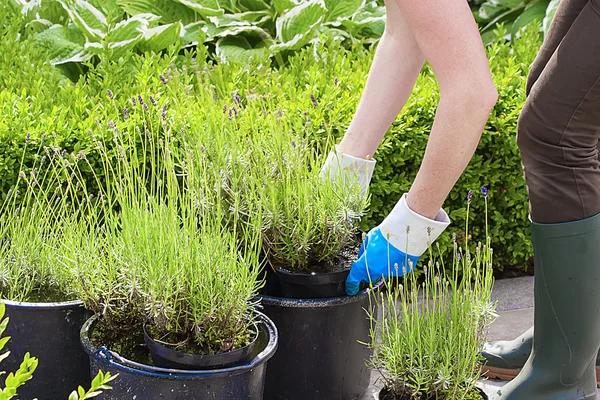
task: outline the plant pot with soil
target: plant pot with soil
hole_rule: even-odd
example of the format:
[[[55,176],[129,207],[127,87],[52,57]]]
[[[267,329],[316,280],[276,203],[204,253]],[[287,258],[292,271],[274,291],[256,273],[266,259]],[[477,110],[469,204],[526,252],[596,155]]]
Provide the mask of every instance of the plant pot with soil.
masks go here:
[[[66,250],[63,245],[90,223],[93,213],[86,219],[77,213],[78,204],[72,196],[74,185],[70,182],[55,188],[57,169],[44,169],[44,160],[30,171],[22,172],[17,183],[2,205],[0,213],[0,295],[6,307],[6,315],[11,319],[5,333],[12,338],[6,346],[10,353],[3,364],[9,371],[17,371],[27,351],[40,361],[33,381],[19,388],[17,393],[20,398],[32,399],[41,397],[53,399],[67,398],[73,389],[80,385],[89,386],[90,382],[89,367],[86,355],[79,344],[79,332],[83,324],[91,314],[84,307],[73,284],[78,271],[85,268],[84,264],[72,263],[73,268],[67,267],[62,261]],[[61,155],[49,155],[45,165],[64,161]]]
[[[93,288],[83,300],[95,313],[81,331],[81,341],[89,356],[92,373],[99,369],[120,374],[110,392],[102,395],[103,399],[128,400],[133,397],[143,399],[200,400],[262,400],[267,362],[277,350],[277,330],[269,318],[255,309],[254,299],[260,286],[258,278],[260,237],[249,223],[260,223],[259,218],[241,223],[220,208],[212,185],[204,184],[194,187],[190,184],[209,177],[212,169],[186,171],[187,180],[182,181],[169,151],[172,142],[164,136],[161,151],[154,162],[153,169],[161,179],[146,175],[145,166],[130,163],[128,154],[122,158],[116,181],[124,184],[108,196],[119,206],[109,210],[101,234],[93,246],[83,246],[73,249],[72,253],[86,257],[89,264],[94,266],[86,276],[80,277],[81,289]],[[200,208],[197,201],[200,196],[215,207]]]
[[[381,292],[377,302],[381,313],[378,320],[373,314],[370,346],[373,350],[370,366],[380,373],[383,388],[379,395],[380,400],[436,399],[441,400],[479,400],[488,398],[476,385],[482,376],[481,367],[483,360],[480,354],[488,327],[495,317],[491,296],[493,282],[492,255],[489,237],[484,244],[479,243],[474,252],[469,251],[468,243],[464,243],[464,249],[458,247],[455,240],[454,252],[449,263],[444,263],[443,255],[436,256],[430,251],[428,264],[423,267],[423,275],[418,278],[412,273],[400,278],[385,291]]]
[[[253,201],[261,204],[264,221],[261,231],[263,242],[263,257],[267,264],[265,272],[266,284],[259,298],[265,314],[273,320],[280,332],[279,351],[270,362],[265,391],[265,400],[294,400],[307,399],[348,400],[357,398],[367,390],[371,374],[366,365],[372,351],[360,343],[368,341],[370,325],[365,310],[372,310],[371,290],[364,290],[354,297],[345,296],[345,281],[362,241],[358,223],[366,205],[366,200],[357,185],[340,186],[319,177],[321,159],[310,146],[291,134],[277,132],[253,147],[262,151],[254,159],[264,157],[256,164],[266,166],[264,171],[254,170],[258,196]]]

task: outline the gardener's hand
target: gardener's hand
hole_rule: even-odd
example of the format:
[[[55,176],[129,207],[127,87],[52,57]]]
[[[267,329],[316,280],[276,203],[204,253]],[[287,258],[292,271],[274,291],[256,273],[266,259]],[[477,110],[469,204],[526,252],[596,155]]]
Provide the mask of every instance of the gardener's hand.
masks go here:
[[[445,211],[440,209],[434,221],[414,212],[408,207],[405,194],[391,212],[381,224],[369,232],[359,251],[358,259],[353,265],[346,282],[346,293],[350,296],[356,295],[360,289],[361,282],[372,283],[381,278],[404,275],[412,270],[421,256],[446,228],[450,223],[449,218]]]
[[[342,185],[360,184],[363,193],[366,197],[367,190],[371,180],[376,161],[372,159],[364,159],[351,156],[340,151],[337,145],[335,150],[329,153],[320,173],[321,177],[326,179],[337,180]]]

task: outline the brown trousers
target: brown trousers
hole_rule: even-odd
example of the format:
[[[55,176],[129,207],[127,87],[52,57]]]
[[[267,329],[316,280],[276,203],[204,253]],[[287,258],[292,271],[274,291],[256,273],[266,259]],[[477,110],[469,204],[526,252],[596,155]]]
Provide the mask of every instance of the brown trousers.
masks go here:
[[[581,220],[600,213],[600,163],[598,150],[600,135],[600,0],[562,0],[550,30],[534,63],[527,84],[527,100],[519,119],[517,139],[529,194],[531,218],[536,223],[555,223]]]

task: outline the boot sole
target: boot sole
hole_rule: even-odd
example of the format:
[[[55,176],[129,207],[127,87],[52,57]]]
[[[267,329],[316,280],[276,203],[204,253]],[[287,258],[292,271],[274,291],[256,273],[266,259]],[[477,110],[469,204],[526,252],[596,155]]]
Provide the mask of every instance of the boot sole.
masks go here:
[[[521,369],[511,369],[483,366],[483,374],[490,379],[497,379],[507,381],[514,379],[519,373]],[[600,388],[600,367],[596,365],[596,375],[597,387]]]

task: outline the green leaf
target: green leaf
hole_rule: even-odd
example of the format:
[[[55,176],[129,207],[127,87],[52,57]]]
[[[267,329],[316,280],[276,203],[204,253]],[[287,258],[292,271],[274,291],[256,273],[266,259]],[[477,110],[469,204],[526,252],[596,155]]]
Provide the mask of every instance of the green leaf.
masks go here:
[[[222,27],[243,26],[258,26],[263,24],[271,18],[269,14],[265,12],[247,12],[243,13],[233,14],[228,14],[219,17],[215,16],[208,17],[207,20],[218,28]]]
[[[207,40],[212,40],[215,38],[221,38],[229,36],[236,36],[242,34],[244,34],[258,37],[262,39],[266,39],[270,38],[269,33],[262,29],[251,25],[238,26],[230,27],[216,27],[212,24],[208,24],[204,26],[203,25],[202,30],[206,35]]]
[[[196,45],[205,41],[206,35],[202,29],[206,24],[204,21],[200,21],[185,26],[181,40],[184,47]]]
[[[323,22],[326,12],[325,3],[321,0],[309,0],[302,4],[294,7],[281,16],[276,22],[277,37],[281,43],[274,46],[280,50],[297,50],[313,39],[319,26]]]
[[[94,7],[101,11],[104,15],[108,15],[112,13],[116,15],[124,13],[123,11],[118,5],[116,0],[88,0]]]
[[[88,39],[99,40],[103,39],[106,35],[106,32],[108,28],[106,18],[99,10],[85,0],[58,0],[68,14],[71,20],[84,34]]]
[[[147,29],[144,33],[141,39],[137,45],[138,49],[143,52],[148,51],[158,52],[163,50],[174,44],[181,44],[181,35],[184,30],[183,26],[180,21],[177,23],[169,24]]]
[[[336,21],[340,19],[346,19],[351,17],[365,5],[365,0],[324,0],[327,10],[327,21]]]
[[[220,6],[218,0],[174,0],[180,3],[195,11],[204,17],[211,16],[220,16],[224,15],[224,10]]]
[[[549,29],[553,20],[557,10],[560,4],[560,0],[551,0],[547,8],[545,18],[544,16],[543,23],[543,29],[544,35],[547,35]]]
[[[268,10],[271,8],[267,1],[263,0],[238,0],[238,3],[241,8],[248,11],[259,11]]]
[[[272,0],[273,6],[274,6],[277,13],[278,14],[282,14],[289,10],[290,9],[300,4],[300,2],[296,0]]]
[[[77,29],[73,23],[66,27],[59,25],[55,25],[48,29],[37,34],[34,38],[34,42],[49,53],[51,64],[58,65],[70,62],[80,62],[88,60],[92,55],[88,53],[84,49],[85,38],[79,29]]]
[[[512,26],[512,32],[515,33],[525,26],[529,25],[535,21],[539,21],[542,22],[546,15],[546,13],[549,4],[549,0],[538,0],[527,6],[525,10],[517,18],[514,22]]]
[[[250,60],[262,62],[267,60],[271,55],[268,41],[262,41],[253,47],[246,38],[239,36],[235,36],[231,37],[225,37],[218,40],[216,46],[216,52],[217,56],[223,63],[230,62],[248,63]]]
[[[193,10],[173,0],[117,0],[117,2],[129,15],[133,15],[145,13],[150,13],[159,16],[162,23],[170,23],[181,22],[186,25],[196,22],[199,18]]]

